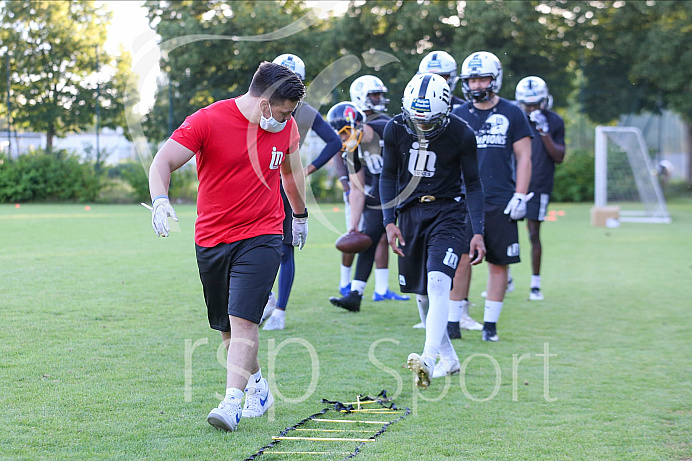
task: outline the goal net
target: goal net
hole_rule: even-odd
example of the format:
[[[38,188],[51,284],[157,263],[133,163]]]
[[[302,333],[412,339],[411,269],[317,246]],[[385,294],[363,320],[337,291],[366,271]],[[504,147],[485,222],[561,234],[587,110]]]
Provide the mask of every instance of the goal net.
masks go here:
[[[646,143],[640,129],[635,127],[623,127],[597,126],[595,141],[595,207],[620,206],[620,221],[631,222],[669,223],[671,221],[656,173],[651,161]]]

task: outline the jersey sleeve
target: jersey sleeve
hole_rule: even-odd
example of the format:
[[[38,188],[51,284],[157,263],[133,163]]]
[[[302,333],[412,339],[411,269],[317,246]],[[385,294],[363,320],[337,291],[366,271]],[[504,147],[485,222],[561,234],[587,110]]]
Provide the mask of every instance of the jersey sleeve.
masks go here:
[[[471,129],[464,125],[462,145],[461,166],[465,186],[467,206],[470,221],[472,228],[474,234],[484,235],[484,192],[478,169],[476,138]]]
[[[209,134],[209,120],[203,109],[198,111],[187,117],[180,127],[174,131],[170,138],[187,148],[196,153],[200,152]]]
[[[383,222],[384,226],[395,222],[395,205],[393,202],[397,194],[396,188],[398,172],[398,162],[397,158],[394,131],[395,125],[391,119],[385,127],[384,132],[383,161],[383,166],[379,182],[381,202],[383,206]]]
[[[326,144],[318,156],[313,160],[312,164],[316,169],[320,169],[322,167],[335,155],[342,149],[342,143],[339,137],[332,127],[318,114],[315,118],[312,127],[313,132],[319,136]]]

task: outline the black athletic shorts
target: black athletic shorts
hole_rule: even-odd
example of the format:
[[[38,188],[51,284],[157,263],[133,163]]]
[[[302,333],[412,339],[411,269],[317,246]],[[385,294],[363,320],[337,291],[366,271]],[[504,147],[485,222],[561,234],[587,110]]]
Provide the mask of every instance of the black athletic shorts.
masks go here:
[[[547,213],[547,210],[550,199],[550,194],[542,193],[536,193],[527,203],[527,212],[526,219],[538,221],[544,221]]]
[[[222,243],[210,248],[196,245],[196,256],[211,328],[226,332],[230,331],[229,314],[259,324],[266,303],[277,274],[281,258],[282,235],[262,235],[232,243]]]
[[[287,197],[284,191],[282,186],[281,188],[281,193],[282,197],[285,216],[283,223],[283,243],[285,244],[292,245],[293,238],[292,233],[293,212]]]
[[[517,222],[512,220],[508,214],[504,214],[505,206],[493,204],[485,203],[485,231],[484,238],[486,249],[486,258],[487,262],[497,265],[506,265],[520,262]],[[465,247],[468,252],[470,241],[473,235],[469,225],[466,230]]]
[[[423,295],[427,295],[427,273],[433,271],[442,272],[453,278],[460,258],[463,245],[466,208],[465,204],[451,200],[426,203],[413,203],[399,212],[397,225],[401,231],[406,246],[401,247],[405,257],[398,257],[399,279],[401,291],[407,293],[413,293]]]

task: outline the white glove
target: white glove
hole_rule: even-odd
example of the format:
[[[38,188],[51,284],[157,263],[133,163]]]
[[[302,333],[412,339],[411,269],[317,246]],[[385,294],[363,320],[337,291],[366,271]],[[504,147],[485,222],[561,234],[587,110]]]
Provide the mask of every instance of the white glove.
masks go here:
[[[548,133],[549,129],[549,125],[546,117],[541,110],[534,110],[529,114],[529,119],[536,124],[536,128],[540,131],[544,133]]]
[[[155,231],[158,236],[166,237],[169,235],[170,227],[167,218],[169,217],[177,222],[178,220],[177,216],[173,208],[170,204],[168,198],[164,197],[159,197],[154,200],[152,208],[152,225]]]
[[[308,231],[308,217],[293,217],[292,224],[292,245],[299,248],[299,250],[302,250],[306,242]]]
[[[526,215],[527,211],[527,202],[533,197],[534,193],[530,192],[529,194],[514,193],[513,196],[508,203],[504,211],[504,214],[509,214],[511,218],[516,221],[523,219]]]

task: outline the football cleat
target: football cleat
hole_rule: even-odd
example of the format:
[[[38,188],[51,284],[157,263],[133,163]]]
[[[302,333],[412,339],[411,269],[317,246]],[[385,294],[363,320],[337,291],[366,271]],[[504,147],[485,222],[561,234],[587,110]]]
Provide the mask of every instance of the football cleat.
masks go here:
[[[448,321],[447,326],[447,332],[450,339],[461,339],[462,337],[460,329],[460,322],[450,321]]]
[[[415,329],[425,329],[425,324],[423,322],[419,322],[412,327]]]
[[[544,300],[544,297],[542,293],[538,287],[534,287],[533,289],[532,287],[529,296],[529,300],[534,301],[539,301]]]
[[[231,432],[236,430],[242,414],[240,399],[224,399],[217,408],[212,409],[207,418],[208,423],[218,429]]]
[[[353,290],[348,293],[348,295],[341,298],[331,297],[329,302],[335,306],[340,307],[349,311],[354,312],[359,312],[362,298],[362,295],[356,291]]]
[[[435,365],[432,377],[437,378],[444,377],[448,375],[454,375],[460,372],[460,364],[458,359],[452,359],[449,363],[445,360],[442,359]]]
[[[265,378],[262,378],[259,383],[252,383],[257,387],[248,387],[245,391],[246,396],[244,405],[242,411],[242,416],[252,418],[262,416],[269,408],[274,403],[274,399],[272,395],[267,382]],[[257,385],[262,384],[262,386]]]
[[[376,301],[392,300],[401,301],[405,301],[410,299],[410,297],[405,295],[400,295],[390,290],[386,290],[388,291],[383,295],[376,292],[373,293],[372,300],[378,302]]]
[[[280,317],[275,315],[271,315],[264,325],[262,329],[265,330],[281,330],[285,329],[285,317],[283,316]]]
[[[407,363],[407,367],[415,373],[415,383],[419,388],[426,389],[430,384],[430,379],[432,375],[434,367],[434,360],[430,357],[422,357],[416,353],[412,353],[408,356]]]
[[[499,341],[499,336],[498,336],[496,328],[485,328],[488,326],[484,326],[484,327],[482,331],[482,340],[485,341],[491,342],[495,342]]]

